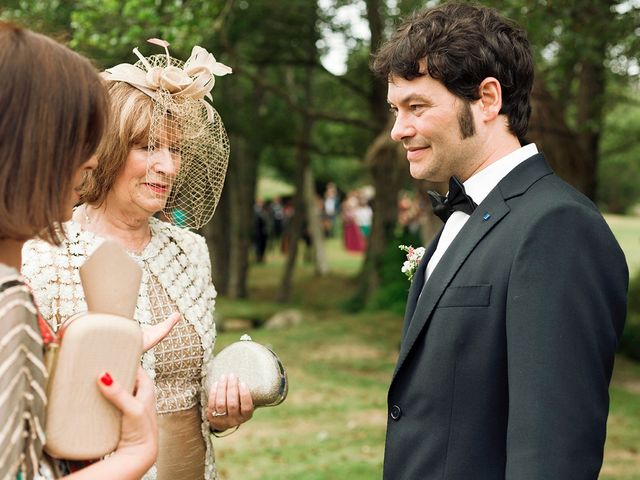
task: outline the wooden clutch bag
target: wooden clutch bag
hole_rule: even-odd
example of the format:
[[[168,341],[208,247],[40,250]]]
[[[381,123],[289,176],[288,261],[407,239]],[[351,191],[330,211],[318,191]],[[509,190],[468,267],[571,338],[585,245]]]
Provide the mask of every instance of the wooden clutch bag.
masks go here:
[[[129,319],[114,315],[94,313],[82,313],[69,318],[58,331],[62,339],[54,358],[51,362],[52,367],[47,391],[46,452],[53,457],[71,460],[87,460],[100,458],[116,449],[120,436],[121,412],[101,395],[96,384],[98,378],[103,372],[108,372],[121,383],[127,391],[132,392],[142,349],[142,333],[138,324]]]
[[[103,372],[108,372],[121,383],[124,388],[132,393],[142,350],[142,332],[138,323],[132,320],[141,278],[141,271],[135,262],[118,246],[110,242],[104,242],[80,269],[81,277],[89,311],[77,314],[65,321],[55,335],[56,339],[47,349],[46,358],[49,370],[49,381],[47,387],[48,402],[45,431],[46,439],[45,451],[52,457],[70,460],[87,460],[100,458],[116,449],[120,437],[121,421],[121,412],[102,396],[97,386],[97,379]]]

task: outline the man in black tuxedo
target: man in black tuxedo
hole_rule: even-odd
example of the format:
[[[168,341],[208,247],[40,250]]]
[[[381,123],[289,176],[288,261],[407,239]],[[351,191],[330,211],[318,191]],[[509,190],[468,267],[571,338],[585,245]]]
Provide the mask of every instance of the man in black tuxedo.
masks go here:
[[[450,183],[450,194],[446,201],[434,194],[433,206],[446,223],[429,247],[414,277],[407,304],[399,357],[388,394],[388,421],[384,467],[385,480],[595,480],[601,468],[609,403],[608,390],[615,352],[625,319],[628,272],[624,255],[595,205],[554,174],[534,143],[522,146],[530,113],[529,99],[533,81],[533,61],[526,36],[522,28],[488,8],[463,4],[448,4],[416,14],[402,25],[374,57],[373,71],[389,80],[388,99],[396,119],[390,136],[405,147],[412,177]]]

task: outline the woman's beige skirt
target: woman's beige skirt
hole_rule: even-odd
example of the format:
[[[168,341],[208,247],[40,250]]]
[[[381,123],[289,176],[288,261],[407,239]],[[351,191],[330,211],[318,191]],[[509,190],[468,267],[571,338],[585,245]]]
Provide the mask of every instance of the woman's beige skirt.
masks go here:
[[[158,415],[159,443],[159,452],[157,462],[157,480],[202,480],[204,476],[204,464],[206,449],[201,430],[202,422],[198,405],[188,410]]]

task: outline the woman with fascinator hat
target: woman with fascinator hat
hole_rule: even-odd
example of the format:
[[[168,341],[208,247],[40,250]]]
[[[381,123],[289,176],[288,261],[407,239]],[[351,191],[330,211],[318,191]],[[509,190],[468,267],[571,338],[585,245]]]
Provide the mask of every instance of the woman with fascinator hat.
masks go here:
[[[78,267],[106,238],[118,242],[143,269],[142,283],[134,318],[143,326],[157,324],[178,312],[181,318],[165,339],[143,355],[142,366],[155,381],[159,432],[159,458],[145,479],[190,480],[217,478],[211,440],[211,436],[237,427],[251,418],[254,408],[248,388],[235,377],[224,378],[207,390],[207,368],[211,358],[216,333],[213,315],[216,292],[211,280],[209,253],[204,239],[187,228],[199,228],[211,218],[221,193],[229,157],[229,143],[220,117],[209,102],[216,76],[232,72],[201,47],[194,47],[190,58],[184,63],[170,56],[167,42],[152,38],[149,42],[164,47],[166,53],[145,57],[135,48],[134,53],[140,58],[136,64],[120,64],[103,72],[112,106],[112,119],[106,135],[97,152],[98,165],[82,186],[81,205],[75,209],[72,220],[63,225],[67,238],[59,248],[35,240],[24,247],[24,273],[33,282],[34,294],[43,308],[44,316],[55,329],[68,317],[86,308]],[[41,275],[52,268],[56,275]]]

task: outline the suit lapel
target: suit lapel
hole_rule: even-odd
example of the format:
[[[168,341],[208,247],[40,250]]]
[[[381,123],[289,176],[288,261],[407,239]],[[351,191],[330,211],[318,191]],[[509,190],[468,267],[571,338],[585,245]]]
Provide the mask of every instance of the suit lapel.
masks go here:
[[[418,300],[409,325],[403,339],[398,360],[394,374],[398,371],[421,331],[428,326],[431,314],[438,301],[463,263],[481,239],[510,211],[501,196],[495,195],[491,202],[483,202],[482,206],[476,209],[437,265],[425,286]],[[492,216],[486,221],[482,218],[486,211]]]
[[[477,208],[447,250],[445,254],[436,267],[421,293],[418,286],[423,284],[426,263],[433,254],[438,238],[432,242],[427,260],[420,265],[420,277],[417,273],[411,289],[405,317],[404,333],[398,360],[394,373],[395,377],[422,330],[428,327],[432,312],[444,292],[464,262],[478,244],[510,211],[504,200],[523,194],[535,181],[552,172],[541,154],[537,154],[521,164],[508,174]]]
[[[443,226],[428,246],[421,260],[421,262],[413,278],[407,301],[403,326],[402,337],[403,339],[406,334],[407,330],[414,313],[418,299],[422,290],[423,290],[427,264],[434,253],[443,230]]]

